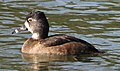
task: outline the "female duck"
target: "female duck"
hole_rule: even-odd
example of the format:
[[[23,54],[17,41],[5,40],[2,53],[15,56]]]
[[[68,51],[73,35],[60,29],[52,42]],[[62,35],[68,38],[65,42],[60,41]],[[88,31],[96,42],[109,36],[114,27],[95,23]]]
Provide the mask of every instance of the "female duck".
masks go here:
[[[21,30],[27,30],[31,32],[32,34],[32,38],[29,38],[28,41],[27,39],[23,45],[22,49],[20,50],[24,53],[33,54],[45,54],[43,53],[49,54],[53,54],[68,55],[74,55],[90,53],[99,53],[99,51],[93,46],[89,43],[85,41],[71,36],[63,35],[56,35],[48,36],[49,29],[49,25],[44,13],[40,11],[35,11],[37,12],[32,12],[27,15],[26,20],[23,27],[15,30],[13,33]]]

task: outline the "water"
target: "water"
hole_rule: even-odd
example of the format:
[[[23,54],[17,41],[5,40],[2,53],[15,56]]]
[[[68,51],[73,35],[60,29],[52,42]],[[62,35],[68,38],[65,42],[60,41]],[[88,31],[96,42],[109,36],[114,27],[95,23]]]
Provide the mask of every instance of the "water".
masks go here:
[[[32,0],[0,0],[0,71],[54,71],[105,71],[119,71],[120,69],[120,53],[120,24],[120,1],[118,0],[39,0],[41,1],[37,0],[36,1]],[[89,55],[73,56],[49,56],[45,55],[43,56],[22,54],[20,50],[24,42],[27,38],[31,36],[31,34],[27,32],[22,33],[20,34],[16,34],[12,35],[11,33],[15,28],[20,26],[24,23],[25,19],[25,17],[29,12],[33,10],[33,9],[38,10],[44,11],[49,21],[50,27],[50,31],[49,35],[56,34],[65,34],[77,37],[87,41],[94,45],[97,49],[104,51],[106,53],[96,56]]]

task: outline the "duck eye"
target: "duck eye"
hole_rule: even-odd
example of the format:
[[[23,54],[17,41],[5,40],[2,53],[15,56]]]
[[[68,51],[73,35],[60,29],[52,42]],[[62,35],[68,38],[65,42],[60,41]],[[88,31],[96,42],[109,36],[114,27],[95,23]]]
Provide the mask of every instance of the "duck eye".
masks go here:
[[[30,22],[33,21],[37,21],[37,20],[32,18],[28,18],[29,23]]]
[[[29,18],[28,21],[31,22],[32,20],[32,18]]]

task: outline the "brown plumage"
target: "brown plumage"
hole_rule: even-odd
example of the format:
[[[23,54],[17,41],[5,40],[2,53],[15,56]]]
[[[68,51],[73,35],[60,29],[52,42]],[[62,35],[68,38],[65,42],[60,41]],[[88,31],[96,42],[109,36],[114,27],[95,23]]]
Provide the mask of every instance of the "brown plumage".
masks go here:
[[[47,20],[43,12],[39,11],[35,11],[37,12],[32,12],[28,14],[26,18],[26,22],[25,22],[23,27],[17,30],[22,30],[22,29],[26,30],[25,29],[31,32],[32,34],[32,38],[29,38],[28,41],[27,39],[23,45],[22,49],[20,50],[24,53],[33,54],[53,54],[68,55],[76,55],[80,54],[93,53],[91,54],[95,53],[99,53],[99,52],[94,46],[89,43],[85,41],[71,36],[63,35],[56,35],[48,36],[49,29],[49,25]]]
[[[37,53],[42,54],[44,53],[49,54],[53,54],[68,55],[77,55],[82,54],[95,53],[99,53],[99,51],[93,46],[87,42],[83,40],[79,39],[78,39],[74,37],[63,35],[53,35],[55,36],[51,36],[45,39],[37,40],[30,38],[25,42],[22,48],[22,52],[24,53],[35,54],[39,54]]]

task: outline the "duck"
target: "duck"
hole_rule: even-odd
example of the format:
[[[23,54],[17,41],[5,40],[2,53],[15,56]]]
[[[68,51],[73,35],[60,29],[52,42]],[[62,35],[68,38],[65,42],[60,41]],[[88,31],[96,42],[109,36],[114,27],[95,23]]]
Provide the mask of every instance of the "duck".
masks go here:
[[[93,45],[86,41],[75,37],[66,35],[64,34],[60,34],[52,35],[48,36],[49,28],[49,24],[47,19],[44,13],[45,12],[39,11],[34,11],[30,12],[26,17],[26,20],[22,27],[19,28],[14,30],[12,33],[19,33],[17,32],[28,30],[30,33],[31,31],[32,37],[27,39],[24,43],[21,49],[22,54],[23,53],[32,54],[49,54],[66,55],[72,55],[89,54],[100,53],[100,51],[93,46]]]

